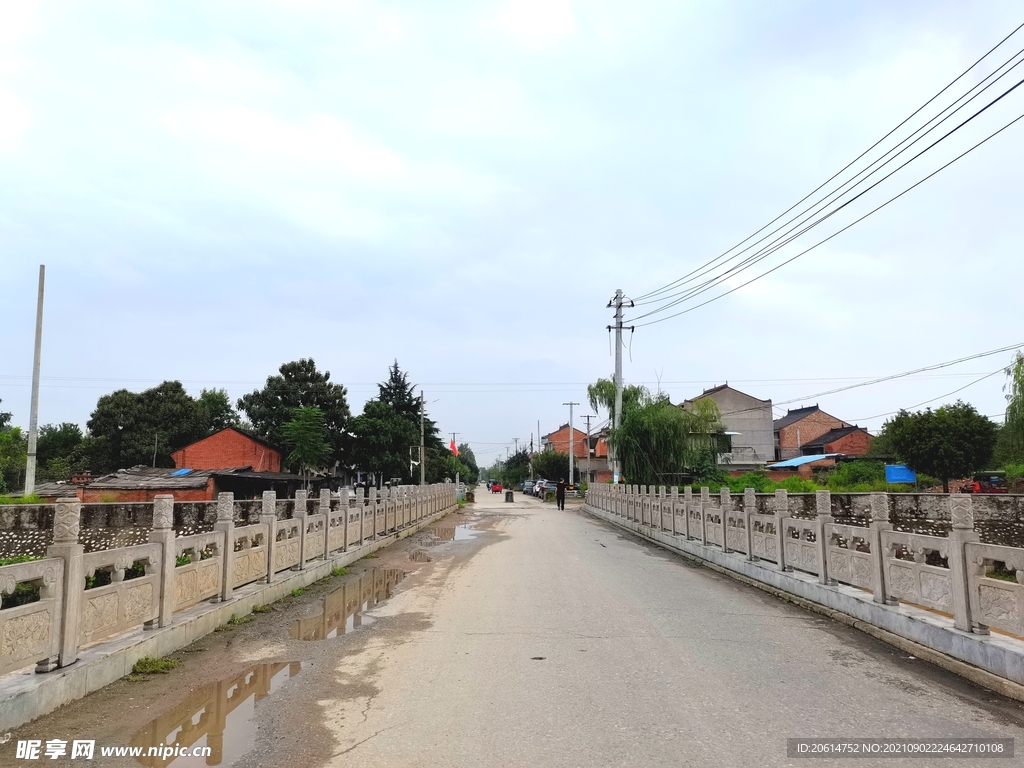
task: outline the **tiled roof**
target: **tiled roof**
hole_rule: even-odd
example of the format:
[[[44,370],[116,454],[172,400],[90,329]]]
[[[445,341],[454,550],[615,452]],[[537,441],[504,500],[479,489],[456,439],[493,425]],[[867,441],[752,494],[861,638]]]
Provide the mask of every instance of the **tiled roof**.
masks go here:
[[[818,446],[824,446],[854,432],[861,431],[867,431],[854,425],[853,427],[849,427],[833,429],[826,433],[814,439],[803,444],[803,448]]]
[[[817,404],[816,405],[796,409],[788,410],[786,415],[773,421],[773,429],[777,430],[795,423],[816,412],[821,411]]]

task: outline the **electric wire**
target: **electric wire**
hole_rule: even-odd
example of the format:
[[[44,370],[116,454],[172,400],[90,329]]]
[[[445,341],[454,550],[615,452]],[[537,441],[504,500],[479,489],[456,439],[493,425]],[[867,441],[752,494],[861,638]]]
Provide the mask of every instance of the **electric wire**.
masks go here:
[[[868,417],[863,417],[851,420],[855,422],[868,421],[897,413],[901,410],[913,409],[932,402],[949,397],[962,391],[1005,370],[1002,367],[950,392],[926,400],[897,410]]]
[[[829,184],[902,127],[968,74],[1023,27],[1023,22],[1007,35],[960,74],[891,130],[816,188],[766,224],[719,256],[685,275],[681,278],[653,291],[640,295],[637,299],[645,299],[670,290],[681,281],[706,266],[714,264],[786,215]]]

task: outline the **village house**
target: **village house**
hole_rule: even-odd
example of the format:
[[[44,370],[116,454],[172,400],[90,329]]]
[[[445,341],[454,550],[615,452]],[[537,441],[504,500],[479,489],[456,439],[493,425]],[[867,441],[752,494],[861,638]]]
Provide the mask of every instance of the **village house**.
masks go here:
[[[762,400],[731,387],[727,384],[704,390],[702,394],[681,404],[684,409],[690,410],[696,401],[706,398],[713,400],[718,407],[726,433],[730,438],[731,450],[717,455],[717,464],[735,471],[743,471],[763,466],[772,460],[774,453],[772,430],[772,407],[770,399]]]
[[[177,469],[187,468],[195,470],[236,468],[246,466],[257,472],[281,472],[281,453],[262,440],[232,427],[228,427],[170,454]]]
[[[803,446],[816,440],[832,430],[850,428],[852,425],[823,411],[816,405],[788,410],[786,415],[775,420],[773,424],[774,440],[774,457],[776,461],[789,459],[804,455]]]

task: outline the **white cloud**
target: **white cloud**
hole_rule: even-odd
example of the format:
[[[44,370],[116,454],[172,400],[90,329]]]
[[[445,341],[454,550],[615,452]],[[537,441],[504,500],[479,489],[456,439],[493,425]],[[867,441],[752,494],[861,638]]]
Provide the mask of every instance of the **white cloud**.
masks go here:
[[[504,0],[498,12],[483,23],[483,28],[499,31],[516,44],[528,48],[542,48],[552,46],[575,34],[577,26],[568,0]]]
[[[22,139],[29,129],[32,123],[32,110],[12,92],[4,89],[0,89],[0,154],[10,154],[18,149]]]

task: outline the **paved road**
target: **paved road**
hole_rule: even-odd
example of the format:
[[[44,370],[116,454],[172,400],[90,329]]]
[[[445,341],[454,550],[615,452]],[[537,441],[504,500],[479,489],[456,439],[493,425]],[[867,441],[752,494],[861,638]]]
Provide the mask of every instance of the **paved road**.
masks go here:
[[[495,527],[495,541],[446,576],[445,588],[430,599],[409,590],[382,609],[393,614],[423,611],[427,623],[398,646],[375,645],[344,661],[373,674],[373,696],[322,701],[323,717],[336,723],[334,734],[342,752],[329,765],[434,766],[742,766],[787,765],[785,737],[1024,737],[1023,708],[851,630],[625,536],[577,510],[562,512],[529,500],[513,510],[484,498],[481,505],[506,516]],[[942,765],[977,764],[978,760],[940,760]],[[796,764],[841,764],[833,761],[797,759]],[[898,765],[926,764],[930,761],[900,759]]]
[[[15,737],[95,738],[124,743],[154,716],[175,707],[200,728],[211,714],[201,684],[260,662],[275,661],[273,694],[228,715],[224,763],[239,766],[430,766],[816,766],[1019,765],[1020,761],[967,759],[795,760],[786,758],[786,737],[1013,737],[1024,751],[1024,708],[863,635],[650,546],[572,508],[563,512],[529,499],[509,505],[484,493],[476,506],[479,536],[431,547],[407,541],[379,559],[361,563],[413,568],[391,597],[366,611],[344,636],[310,642],[291,635],[292,621],[319,613],[320,597],[307,595],[241,627],[205,639],[173,674],[140,683],[118,683],[22,730]],[[178,760],[174,768],[206,763]]]

